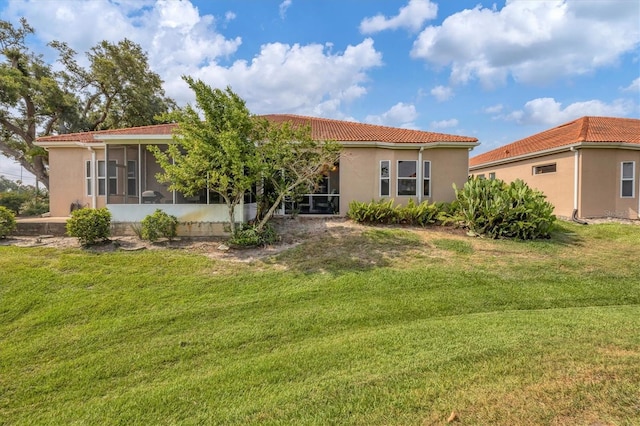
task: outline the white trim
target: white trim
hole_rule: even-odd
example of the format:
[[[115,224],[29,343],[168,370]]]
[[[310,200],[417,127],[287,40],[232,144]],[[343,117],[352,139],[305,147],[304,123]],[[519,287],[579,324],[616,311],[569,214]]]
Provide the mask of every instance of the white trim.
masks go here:
[[[573,209],[578,211],[578,207],[579,175],[579,160],[580,150],[576,149],[574,151],[574,186],[573,193],[574,191],[573,204]]]
[[[378,192],[380,197],[390,197],[391,195],[391,183],[392,169],[391,164],[392,164],[391,160],[380,160],[379,163],[378,173],[379,181],[379,192]],[[382,163],[387,161],[388,165],[388,177],[384,178],[382,175]],[[383,179],[388,181],[388,194],[384,195],[382,193],[382,183]]]
[[[620,169],[620,198],[635,198],[635,188],[636,184],[635,180],[635,161],[622,161]],[[622,194],[623,188],[623,182],[630,181],[632,185],[631,190],[631,196],[626,196]],[[624,178],[624,164],[632,164],[632,174],[631,178]]]
[[[424,161],[423,162],[423,171],[421,180],[422,184],[422,191],[421,193],[423,197],[433,198],[432,197],[432,187],[433,189],[432,180],[432,163],[430,160],[426,160]],[[428,195],[424,195],[424,183],[425,179],[429,181],[429,193]],[[427,177],[424,176],[424,172],[425,168],[424,165],[429,162],[429,176]]]
[[[443,148],[472,148],[478,146],[479,142],[441,142],[419,143],[408,142],[404,143],[392,142],[359,141],[358,141],[336,141],[344,147],[358,147],[365,148],[369,147],[390,149],[407,150],[414,150],[422,148],[426,149]]]
[[[121,141],[125,140],[136,141],[142,140],[146,141],[161,140],[172,140],[174,135],[168,134],[129,134],[107,135],[98,135],[93,136],[95,140],[104,142],[109,141]]]
[[[417,186],[418,175],[417,177],[418,169],[417,160],[397,160],[396,183],[396,196],[401,197],[417,197]],[[415,164],[416,176],[412,178],[413,177],[402,177],[399,175],[400,169],[400,162],[412,162]],[[402,179],[403,180],[412,180],[412,179],[416,181],[416,191],[412,194],[399,194],[400,185],[399,181]]]

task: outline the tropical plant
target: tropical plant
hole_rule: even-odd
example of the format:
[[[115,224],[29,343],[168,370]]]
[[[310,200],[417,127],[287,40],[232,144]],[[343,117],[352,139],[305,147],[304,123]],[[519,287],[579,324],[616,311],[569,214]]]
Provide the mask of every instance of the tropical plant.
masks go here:
[[[484,179],[476,177],[468,180],[462,188],[458,190],[455,186],[458,204],[458,211],[464,226],[468,228],[470,233],[474,235],[486,235],[493,238],[500,238],[504,237],[522,239],[548,238],[556,217],[553,214],[553,207],[541,192],[531,188],[521,180],[516,180],[508,184],[498,179]]]

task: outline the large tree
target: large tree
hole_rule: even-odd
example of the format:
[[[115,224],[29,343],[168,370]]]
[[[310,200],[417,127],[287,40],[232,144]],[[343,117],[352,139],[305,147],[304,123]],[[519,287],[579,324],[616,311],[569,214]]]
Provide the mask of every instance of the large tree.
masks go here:
[[[149,147],[164,171],[156,177],[162,182],[170,184],[169,188],[193,196],[201,190],[207,189],[220,195],[228,208],[230,230],[233,234],[236,228],[234,220],[236,208],[243,200],[245,194],[253,189],[268,186],[272,192],[263,214],[255,226],[261,230],[277,209],[285,197],[311,191],[326,170],[338,160],[340,147],[334,142],[312,140],[310,127],[295,127],[288,124],[278,125],[252,115],[241,98],[228,87],[224,90],[214,89],[199,80],[183,77],[195,94],[197,109],[189,105],[166,116],[178,124],[174,136],[174,142],[165,152],[154,146]]]
[[[161,78],[150,70],[146,55],[138,45],[126,39],[115,44],[103,41],[88,52],[89,68],[84,70],[75,60],[76,53],[63,42],[53,42],[49,44],[59,51],[62,69],[57,71],[27,47],[26,38],[35,32],[23,17],[17,27],[6,21],[0,21],[0,79],[0,152],[6,156],[16,160],[48,188],[48,157],[46,152],[34,145],[36,138],[55,134],[153,124],[157,122],[154,117],[173,108],[176,104],[164,95]]]

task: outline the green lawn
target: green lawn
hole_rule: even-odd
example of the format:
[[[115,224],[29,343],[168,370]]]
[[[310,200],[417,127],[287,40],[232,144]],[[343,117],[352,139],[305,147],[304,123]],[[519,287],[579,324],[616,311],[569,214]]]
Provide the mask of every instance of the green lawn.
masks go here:
[[[179,250],[101,253],[70,249],[0,247],[0,424],[22,425],[45,424],[308,424],[415,425],[444,424],[453,410],[462,424],[640,425],[640,226],[612,224],[584,226],[563,223],[550,241],[523,242],[476,239],[437,230],[415,232],[409,229],[371,228],[318,237],[270,259],[250,264],[223,262]]]

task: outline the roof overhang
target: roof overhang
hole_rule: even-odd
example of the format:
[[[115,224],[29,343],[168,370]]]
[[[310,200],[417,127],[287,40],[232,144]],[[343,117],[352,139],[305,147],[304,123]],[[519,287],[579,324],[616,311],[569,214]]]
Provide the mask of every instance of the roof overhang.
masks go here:
[[[91,142],[69,141],[37,141],[33,144],[46,149],[53,148],[79,148],[104,149],[104,143],[100,142]]]
[[[573,151],[579,149],[617,149],[640,150],[640,144],[627,143],[621,142],[580,142],[550,149],[535,152],[492,161],[468,167],[470,171],[494,166],[498,166],[510,163],[536,158],[568,151]]]
[[[135,143],[145,144],[154,143],[154,141],[170,141],[173,139],[173,135],[169,134],[158,134],[154,135],[150,134],[143,134],[137,135],[124,134],[120,135],[98,135],[93,137],[96,139],[102,141],[106,144],[113,144],[115,143],[120,144],[126,141],[130,142]]]

